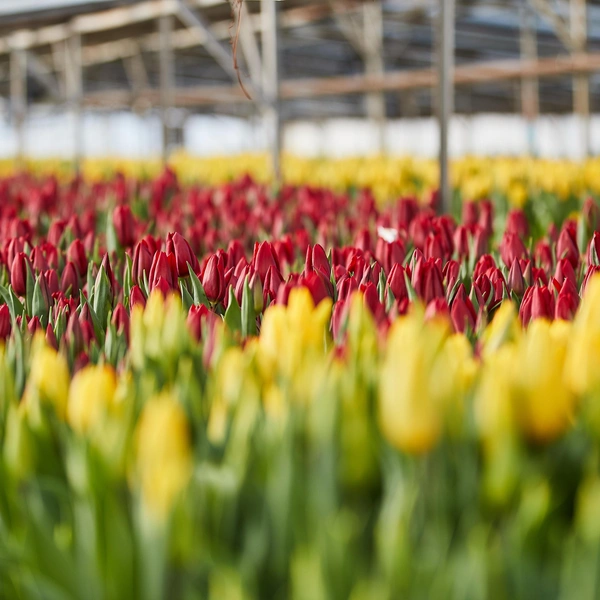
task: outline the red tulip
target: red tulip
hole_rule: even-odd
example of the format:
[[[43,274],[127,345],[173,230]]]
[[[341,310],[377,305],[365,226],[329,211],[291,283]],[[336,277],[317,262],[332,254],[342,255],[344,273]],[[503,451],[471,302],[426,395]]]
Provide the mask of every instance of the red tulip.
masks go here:
[[[386,242],[383,238],[378,238],[375,254],[378,261],[381,265],[385,274],[389,275],[393,267],[397,264],[401,264],[405,257],[405,251],[402,242],[398,240],[391,242]]]
[[[112,220],[117,239],[121,246],[127,248],[131,246],[135,243],[135,221],[133,215],[129,206],[121,205],[115,208],[113,212]]]
[[[10,335],[12,329],[12,325],[10,313],[8,306],[5,304],[0,305],[0,341],[6,340]]]
[[[449,318],[449,310],[448,305],[445,298],[435,298],[428,304],[425,311],[424,318],[427,321],[438,317]]]
[[[506,267],[510,268],[510,267],[515,259],[522,259],[527,258],[527,250],[521,238],[517,234],[506,232],[503,237],[500,246],[500,251],[501,257]]]
[[[126,310],[122,303],[118,303],[114,310],[112,317],[112,323],[116,329],[118,334],[125,334],[128,343],[129,341],[129,328],[130,322],[129,315]]]
[[[464,284],[460,284],[451,306],[450,315],[454,328],[456,332],[463,333],[467,330],[474,330],[476,325],[477,315],[471,300],[467,296]]]
[[[600,265],[600,232],[596,231],[593,235],[588,246],[587,255],[587,261],[588,265]]]
[[[12,263],[10,271],[10,282],[16,294],[20,296],[26,296],[27,288],[26,284],[28,276],[28,271],[31,267],[28,256],[24,252],[20,252],[15,258]]]
[[[88,269],[88,261],[84,247],[80,239],[75,239],[68,248],[66,255],[66,260],[72,262],[75,266],[80,277],[85,277]]]
[[[565,258],[569,261],[574,269],[578,268],[580,257],[576,239],[576,233],[573,233],[571,229],[563,226],[556,247],[556,256],[557,260]]]
[[[173,254],[168,255],[164,252],[157,252],[154,256],[149,275],[149,289],[152,290],[157,287],[159,287],[164,290],[166,284],[167,290],[176,290],[178,286],[177,271],[177,267],[175,257]],[[159,284],[159,279],[163,279],[164,283]]]
[[[225,295],[225,275],[223,265],[216,255],[212,255],[209,259],[201,279],[207,298],[212,302],[217,302],[223,299]]]
[[[573,281],[567,278],[565,278],[556,300],[555,319],[572,320],[576,312],[579,305],[580,299],[577,289]]]
[[[519,298],[524,294],[526,285],[525,281],[520,265],[519,260],[514,259],[509,272],[507,286],[509,291],[515,293]]]
[[[57,351],[59,347],[57,339],[54,331],[51,325],[52,324],[48,324],[46,328],[46,332],[45,336],[46,342],[50,347]]]
[[[79,277],[74,263],[68,261],[63,271],[60,286],[61,291],[66,295],[71,296],[78,296],[80,288],[79,283]]]
[[[153,258],[153,253],[147,241],[142,239],[135,247],[132,264],[132,279],[135,285],[139,285],[143,280],[143,275],[145,271],[147,277],[148,277],[152,266]]]
[[[268,269],[272,266],[281,272],[277,256],[270,242],[265,241],[259,244],[255,243],[254,252],[252,263],[253,268],[258,274],[262,284],[266,276]]]
[[[178,232],[167,235],[166,251],[168,255],[175,255],[178,277],[184,277],[188,275],[188,263],[191,265],[194,271],[198,271],[198,261],[189,244]]]
[[[529,232],[529,225],[525,213],[519,209],[514,209],[508,212],[505,231],[516,235],[523,239],[528,237]]]
[[[408,297],[405,275],[406,272],[404,268],[401,264],[396,263],[390,271],[387,282],[389,287],[395,298],[399,302]]]
[[[129,302],[130,309],[139,304],[143,309],[146,304],[146,299],[142,291],[139,286],[135,285],[130,289]]]

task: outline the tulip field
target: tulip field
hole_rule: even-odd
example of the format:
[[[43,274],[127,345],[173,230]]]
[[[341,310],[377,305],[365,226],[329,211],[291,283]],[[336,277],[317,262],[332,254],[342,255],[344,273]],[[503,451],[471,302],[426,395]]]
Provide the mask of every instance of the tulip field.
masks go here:
[[[234,167],[205,162],[207,177],[195,178],[193,162],[182,159],[171,168],[93,165],[79,175],[32,165],[27,172],[0,169],[0,598],[89,599],[330,600],[600,598],[600,166],[521,160],[467,159],[455,165],[453,213],[439,216],[434,169],[429,163],[399,162],[396,179],[392,162],[310,164],[288,161],[286,183],[275,187],[249,158]]]

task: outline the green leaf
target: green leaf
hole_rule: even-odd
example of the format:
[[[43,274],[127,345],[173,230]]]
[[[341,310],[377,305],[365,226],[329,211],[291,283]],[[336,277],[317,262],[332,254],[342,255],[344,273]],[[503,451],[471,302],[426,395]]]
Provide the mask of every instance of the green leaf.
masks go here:
[[[123,277],[123,294],[124,302],[127,303],[129,298],[130,292],[132,285],[132,260],[130,256],[126,253],[125,258],[126,263],[125,265]]]
[[[109,310],[109,301],[110,283],[104,267],[101,266],[97,276],[91,300],[91,306],[98,317],[98,319],[101,324],[105,324],[106,322]]]
[[[84,295],[82,291],[80,291],[80,305],[82,309],[84,305],[88,306],[89,311],[92,321],[93,328],[97,339],[100,340],[104,339],[104,325],[106,322],[106,317],[102,322],[97,313],[92,306],[89,301]]]
[[[48,308],[47,300],[42,292],[40,282],[42,275],[39,275],[35,283],[35,284],[32,296],[32,307],[31,316],[33,317],[37,316],[44,327],[47,323],[47,319],[49,307]]]
[[[247,275],[244,282],[241,309],[241,330],[244,337],[257,335],[256,320],[256,314],[254,308],[254,302],[253,293],[249,286],[249,280]]]
[[[408,298],[410,302],[415,302],[418,298],[417,294],[411,282],[407,272],[404,273],[406,288],[407,288]]]
[[[235,296],[233,286],[230,286],[229,291],[229,295],[228,306],[224,318],[225,324],[233,331],[239,331],[243,333],[242,318],[242,312]]]
[[[194,304],[194,300],[188,290],[183,281],[180,280],[180,287],[182,299],[182,304],[185,311],[189,312],[190,307]]]
[[[198,277],[193,270],[193,269],[188,262],[188,269],[192,286],[193,292],[193,299],[195,305],[203,305],[208,308],[212,308],[206,295],[202,285]]]
[[[112,216],[112,210],[111,208],[107,211],[106,220],[106,244],[108,253],[111,254],[120,249],[119,244],[117,239],[116,232],[113,225]]]
[[[33,295],[35,287],[35,281],[33,272],[29,261],[26,261],[26,267],[27,271],[26,278],[26,303],[27,315],[32,316]]]

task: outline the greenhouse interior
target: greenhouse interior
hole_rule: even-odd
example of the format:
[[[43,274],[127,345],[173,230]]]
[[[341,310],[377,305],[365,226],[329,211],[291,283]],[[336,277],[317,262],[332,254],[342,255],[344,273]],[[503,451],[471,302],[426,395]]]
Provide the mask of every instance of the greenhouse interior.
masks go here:
[[[0,600],[399,600],[600,599],[600,0],[0,0]]]

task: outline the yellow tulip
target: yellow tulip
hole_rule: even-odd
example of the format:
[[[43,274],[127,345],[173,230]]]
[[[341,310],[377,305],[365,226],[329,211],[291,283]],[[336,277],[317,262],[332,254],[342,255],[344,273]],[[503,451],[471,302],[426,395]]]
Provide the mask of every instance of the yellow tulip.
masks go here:
[[[28,381],[29,393],[35,390],[42,402],[47,402],[53,406],[59,418],[64,419],[66,412],[70,378],[69,370],[65,358],[47,345],[42,337],[36,337],[33,345],[30,375]]]
[[[443,418],[440,401],[432,387],[431,373],[444,339],[447,335],[447,328],[440,321],[423,324],[421,314],[413,314],[400,318],[392,325],[388,335],[387,350],[380,377],[379,388],[379,421],[381,430],[390,443],[402,451],[412,454],[421,454],[430,450],[437,442],[442,432]]]
[[[519,347],[514,365],[515,369],[515,411],[520,424],[526,435],[535,441],[546,442],[555,439],[571,424],[575,407],[574,396],[565,377],[565,359],[570,326],[567,322],[559,321],[552,324],[543,319],[537,319],[531,323]]]
[[[136,452],[135,473],[140,486],[144,503],[152,517],[162,521],[167,517],[177,497],[187,485],[192,473],[192,458],[191,441],[188,421],[182,406],[171,393],[163,393],[150,399],[143,408],[136,430]]]
[[[600,388],[600,309],[600,275],[596,274],[588,281],[583,299],[574,320],[567,358],[567,378],[573,390],[580,395],[592,392],[597,392]]]
[[[92,365],[84,368],[75,375],[72,381],[70,389],[67,410],[67,421],[74,430],[80,434],[86,434],[100,424],[106,413],[114,407],[115,395],[117,384],[116,374],[110,366],[104,365]]]

